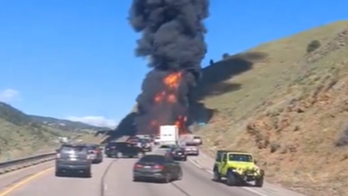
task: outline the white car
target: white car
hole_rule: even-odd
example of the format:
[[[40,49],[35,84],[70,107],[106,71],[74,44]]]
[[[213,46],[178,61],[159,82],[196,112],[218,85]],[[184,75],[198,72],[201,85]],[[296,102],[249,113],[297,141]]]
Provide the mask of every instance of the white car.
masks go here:
[[[188,155],[194,155],[198,156],[199,154],[199,150],[197,146],[191,145],[187,145],[186,143],[185,150],[185,154]]]
[[[154,144],[156,145],[160,144],[161,140],[159,136],[156,136],[154,140]]]
[[[194,136],[193,139],[193,143],[200,145],[202,145],[203,142],[201,137],[199,136]]]

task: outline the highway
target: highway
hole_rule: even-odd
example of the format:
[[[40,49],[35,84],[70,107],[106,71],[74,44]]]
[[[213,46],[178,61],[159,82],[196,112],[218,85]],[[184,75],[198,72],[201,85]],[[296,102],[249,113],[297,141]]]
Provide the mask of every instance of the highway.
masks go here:
[[[48,196],[74,195],[95,196],[134,195],[151,196],[161,196],[165,195],[172,196],[209,196],[213,195],[226,196],[277,196],[285,194],[265,194],[249,191],[245,189],[237,187],[229,187],[222,183],[216,183],[211,180],[212,175],[188,161],[181,164],[184,172],[184,178],[180,181],[176,181],[168,184],[137,182],[132,182],[132,168],[137,159],[117,159],[105,158],[102,164],[93,165],[93,174],[92,178],[55,177],[53,167],[54,163],[48,163],[0,176],[0,196]],[[163,150],[157,150],[157,153],[163,153]]]

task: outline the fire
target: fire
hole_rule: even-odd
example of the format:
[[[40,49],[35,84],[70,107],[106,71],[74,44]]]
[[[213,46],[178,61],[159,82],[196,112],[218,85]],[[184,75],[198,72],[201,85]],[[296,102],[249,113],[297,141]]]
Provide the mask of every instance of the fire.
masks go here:
[[[170,94],[167,99],[167,101],[171,103],[175,103],[177,100],[175,96],[176,95]]]
[[[177,99],[174,93],[168,93],[167,91],[176,91],[180,85],[182,74],[181,72],[176,72],[178,73],[173,73],[164,78],[164,81],[163,81],[167,88],[166,87],[166,91],[164,91],[160,92],[155,96],[154,100],[156,103],[161,102],[165,100],[169,103],[176,103],[177,101]]]
[[[172,89],[177,89],[179,86],[181,80],[182,74],[181,72],[176,72],[178,73],[173,73],[169,75],[164,79],[164,84],[165,82],[166,86]]]
[[[154,97],[155,102],[160,102],[165,98],[166,94],[167,93],[163,91],[163,92],[158,93],[155,97],[155,99]]]
[[[177,72],[171,74],[164,78],[163,83],[166,87],[164,91],[157,93],[155,97],[154,98],[154,102],[157,103],[162,103],[164,102],[168,104],[174,104],[178,101],[177,98],[177,91],[180,85],[180,84],[182,77],[182,72]],[[186,124],[186,120],[188,119],[184,116],[178,116],[176,119],[175,124],[179,129],[179,134],[187,133]],[[151,122],[151,126],[156,128],[160,125],[158,121],[154,120]]]
[[[181,135],[187,133],[188,131],[186,127],[186,122],[187,118],[183,116],[179,116],[176,121],[175,124],[179,129],[179,135]]]

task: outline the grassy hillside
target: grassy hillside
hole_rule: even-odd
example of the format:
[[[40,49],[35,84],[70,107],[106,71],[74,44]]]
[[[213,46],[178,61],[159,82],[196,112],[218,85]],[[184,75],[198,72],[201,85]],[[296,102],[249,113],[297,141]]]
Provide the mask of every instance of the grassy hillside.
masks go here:
[[[266,171],[268,181],[279,183],[310,195],[322,196],[331,195],[345,195],[348,191],[348,173],[346,169],[348,162],[348,101],[348,21],[342,21],[313,29],[279,40],[261,45],[243,53],[231,56],[204,69],[203,79],[195,95],[197,99],[214,113],[207,125],[195,130],[206,139],[204,147],[208,153],[213,154],[216,149],[235,149],[252,151],[258,158],[259,163]],[[321,43],[321,47],[307,54],[307,45],[315,39]]]
[[[58,136],[74,136],[81,133],[72,132],[63,130],[43,124],[39,121],[35,120],[30,116],[5,103],[0,102],[0,161],[22,157],[46,152],[50,152],[58,146],[57,139]],[[90,140],[89,134],[82,134],[82,139],[87,138]]]

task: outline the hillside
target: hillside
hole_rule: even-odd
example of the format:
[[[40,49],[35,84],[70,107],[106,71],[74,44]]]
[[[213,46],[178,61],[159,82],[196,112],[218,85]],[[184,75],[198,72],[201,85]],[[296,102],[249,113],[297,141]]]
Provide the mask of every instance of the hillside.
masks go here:
[[[267,181],[279,184],[310,196],[347,195],[348,189],[348,173],[346,169],[348,162],[348,64],[348,21],[340,21],[335,23],[313,29],[288,37],[258,46],[242,53],[230,56],[224,55],[224,59],[203,69],[203,76],[195,92],[191,106],[191,113],[197,121],[207,123],[203,126],[191,126],[190,130],[204,138],[203,150],[212,156],[217,149],[247,150],[253,152],[257,158],[260,166],[266,170]],[[131,129],[136,112],[133,107],[133,111],[123,119],[116,130],[120,132]],[[320,41],[320,48],[308,53],[308,44]]]
[[[92,131],[110,130],[110,128],[100,127],[95,126],[86,124],[81,122],[77,122],[63,119],[59,119],[50,117],[46,117],[33,115],[29,115],[32,119],[48,126],[63,130],[70,131],[76,131],[74,132],[83,131]]]
[[[43,124],[37,120],[33,120],[31,116],[26,114],[15,108],[5,103],[0,102],[0,161],[17,158],[50,151],[54,150],[57,146],[57,136],[73,136],[77,134],[73,132],[66,131]],[[82,136],[87,135],[89,134],[83,134]]]
[[[332,195],[345,195],[348,191],[348,173],[346,169],[348,162],[348,101],[347,97],[348,91],[348,21],[342,21],[306,31],[287,38],[264,44],[243,53],[231,56],[204,69],[203,78],[195,96],[210,112],[211,119],[205,118],[209,123],[205,126],[196,127],[197,134],[202,135],[205,139],[204,149],[212,155],[216,149],[232,149],[252,151],[258,158],[259,163],[266,171],[268,181],[278,183],[309,195],[321,196]],[[318,40],[322,45],[316,50],[307,54],[307,46],[312,40]]]

